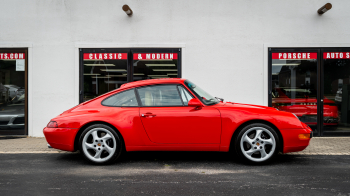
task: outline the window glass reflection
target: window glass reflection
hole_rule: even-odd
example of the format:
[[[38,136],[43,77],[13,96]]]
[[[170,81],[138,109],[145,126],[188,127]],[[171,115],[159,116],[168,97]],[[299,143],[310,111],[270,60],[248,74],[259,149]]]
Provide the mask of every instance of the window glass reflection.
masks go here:
[[[16,68],[16,60],[12,59],[4,60],[0,60],[0,135],[25,135],[25,70]],[[25,59],[22,59],[24,67]]]
[[[141,100],[142,106],[160,106],[158,107],[165,106],[181,106],[183,105],[177,88],[176,85],[154,85],[156,86],[143,87],[138,89],[138,92]]]
[[[87,101],[112,90],[119,88],[123,84],[127,82],[127,53],[84,53],[84,89],[83,101]]]
[[[106,99],[102,102],[102,104],[108,106],[121,107],[134,106],[138,106],[137,100],[134,91],[134,89],[126,91],[125,91],[112,96]]]
[[[133,62],[134,73],[133,74],[133,81],[149,79],[166,78],[178,78],[178,60],[177,53],[134,53],[133,56],[134,61]]]
[[[272,90],[271,94],[272,100],[272,106],[282,111],[290,112],[296,114],[300,120],[308,125],[315,130],[317,123],[317,59],[305,59],[300,59],[272,59]]]
[[[324,98],[328,100],[324,102],[323,122],[324,128],[324,133],[329,134],[335,134],[345,132],[350,132],[350,112],[349,108],[350,98],[350,60],[345,58],[349,52],[328,52],[324,54],[324,72]]]

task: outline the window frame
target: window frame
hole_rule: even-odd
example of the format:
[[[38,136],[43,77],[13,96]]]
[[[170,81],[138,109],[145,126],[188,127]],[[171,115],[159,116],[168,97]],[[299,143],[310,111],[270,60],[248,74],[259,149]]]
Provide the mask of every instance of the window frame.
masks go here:
[[[141,103],[140,105],[140,101],[136,93],[136,88],[132,88],[128,89],[125,90],[121,91],[120,91],[114,94],[107,97],[101,101],[101,105],[107,107],[121,107],[119,108],[126,107],[140,107]],[[110,97],[116,96],[121,93],[129,91],[130,91],[133,90],[134,92],[135,97],[137,101],[137,104],[139,105],[135,106],[116,106],[106,105],[102,103],[107,99],[112,98]]]
[[[83,54],[86,53],[106,53],[104,52],[111,53],[127,53],[128,58],[127,59],[127,83],[135,81],[133,75],[134,69],[133,62],[134,64],[133,55],[135,53],[177,53],[178,57],[178,63],[177,67],[178,71],[177,70],[178,75],[177,76],[178,78],[182,78],[182,48],[174,48],[170,47],[162,48],[135,48],[131,47],[125,48],[117,48],[112,47],[114,48],[79,48],[79,103],[81,103],[85,102],[84,99],[84,67]],[[97,97],[91,98],[93,99],[102,95],[103,94],[99,95],[95,96]]]
[[[184,104],[181,94],[179,87],[182,87],[191,97],[191,99],[189,100],[188,100],[187,104],[190,100],[196,98],[193,94],[191,94],[185,86],[181,84],[180,84],[176,86],[178,87],[177,88],[179,92],[181,100],[182,100],[184,106],[187,107],[185,106],[189,107],[189,106]]]
[[[182,84],[176,83],[167,83],[165,84],[155,84],[143,86],[138,87],[134,88],[136,89],[136,95],[138,100],[140,104],[140,107],[188,107],[189,106],[185,106],[182,99],[181,95],[179,91],[178,86]],[[140,98],[138,90],[141,88],[143,88],[155,86],[170,86],[168,85],[175,86],[176,88],[181,101],[182,105],[177,105],[161,106],[143,106],[142,103],[142,102]]]

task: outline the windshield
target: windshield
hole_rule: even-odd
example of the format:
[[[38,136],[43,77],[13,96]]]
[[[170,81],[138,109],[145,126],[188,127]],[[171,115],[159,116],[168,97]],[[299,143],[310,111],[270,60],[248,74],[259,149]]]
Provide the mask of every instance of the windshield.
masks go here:
[[[205,105],[210,105],[217,104],[219,101],[215,98],[203,90],[199,87],[194,84],[188,80],[187,79],[184,83]]]

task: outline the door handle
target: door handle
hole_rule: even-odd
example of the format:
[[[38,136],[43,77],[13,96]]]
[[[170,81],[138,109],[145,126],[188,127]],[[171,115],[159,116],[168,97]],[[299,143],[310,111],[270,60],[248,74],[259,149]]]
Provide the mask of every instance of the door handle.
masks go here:
[[[151,118],[157,116],[155,114],[149,113],[144,113],[146,114],[141,114],[141,117],[150,117]]]

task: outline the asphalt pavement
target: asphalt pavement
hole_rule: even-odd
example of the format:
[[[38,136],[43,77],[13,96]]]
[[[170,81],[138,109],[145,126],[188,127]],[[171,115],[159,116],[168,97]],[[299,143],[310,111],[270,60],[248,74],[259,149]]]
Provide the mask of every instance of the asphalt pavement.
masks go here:
[[[92,165],[79,154],[75,153],[28,153],[0,154],[0,195],[130,195],[299,195],[345,195],[350,196],[350,155],[279,155],[271,164],[260,166],[248,165],[232,157],[230,153],[210,152],[132,152],[126,154],[121,161],[111,165],[101,166]]]
[[[312,139],[308,148],[301,152],[281,154],[270,164],[260,166],[248,165],[235,158],[230,153],[216,152],[131,152],[125,153],[122,160],[112,165],[98,166],[90,164],[78,153],[74,153],[48,148],[45,138],[34,138],[0,137],[0,196],[13,195],[129,195],[299,195],[345,195],[350,196],[350,137],[316,138]]]

